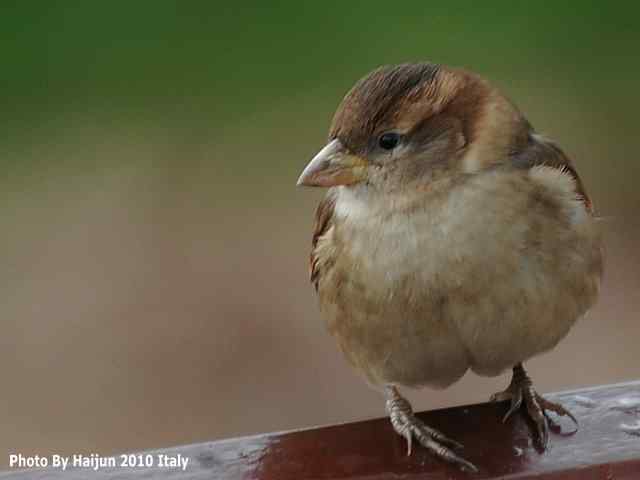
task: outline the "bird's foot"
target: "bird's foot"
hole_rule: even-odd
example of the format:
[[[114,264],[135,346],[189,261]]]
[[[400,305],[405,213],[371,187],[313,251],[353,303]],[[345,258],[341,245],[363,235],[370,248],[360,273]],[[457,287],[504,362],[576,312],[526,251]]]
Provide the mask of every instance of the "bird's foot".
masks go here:
[[[405,398],[401,396],[395,387],[389,386],[385,388],[386,399],[386,409],[389,415],[391,423],[395,431],[407,440],[407,455],[411,455],[413,438],[438,458],[457,465],[464,470],[475,472],[479,471],[474,465],[458,455],[452,449],[462,448],[461,444],[447,437],[437,430],[427,425],[414,415],[411,405]]]
[[[490,401],[510,401],[510,406],[503,419],[503,423],[524,404],[525,411],[529,417],[534,423],[540,448],[545,449],[548,443],[549,431],[549,424],[556,425],[547,413],[550,411],[560,416],[568,416],[575,424],[577,430],[578,422],[571,412],[566,409],[560,404],[547,400],[536,392],[532,385],[532,382],[521,364],[518,364],[513,370],[513,376],[509,386],[504,391],[493,394]]]

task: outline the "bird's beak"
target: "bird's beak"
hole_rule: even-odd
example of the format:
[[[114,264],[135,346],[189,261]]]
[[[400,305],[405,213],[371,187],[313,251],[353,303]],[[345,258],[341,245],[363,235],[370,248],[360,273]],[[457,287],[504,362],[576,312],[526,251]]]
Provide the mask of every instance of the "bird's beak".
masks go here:
[[[321,149],[305,168],[297,182],[297,186],[314,186],[329,187],[341,185],[348,185],[360,182],[365,178],[366,172],[367,162],[359,156],[351,155],[338,139],[334,139]]]

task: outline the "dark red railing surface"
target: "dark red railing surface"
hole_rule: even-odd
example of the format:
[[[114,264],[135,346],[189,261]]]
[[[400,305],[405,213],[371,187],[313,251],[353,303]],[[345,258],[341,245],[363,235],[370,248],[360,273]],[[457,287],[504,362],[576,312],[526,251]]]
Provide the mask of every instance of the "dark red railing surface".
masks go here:
[[[466,473],[435,459],[418,446],[414,446],[414,453],[408,458],[404,441],[393,432],[387,418],[291,432],[267,434],[166,449],[152,454],[162,452],[189,457],[189,465],[184,471],[157,467],[132,469],[115,468],[92,471],[79,469],[64,472],[53,470],[10,471],[0,475],[4,480],[78,478],[130,479],[155,478],[236,480],[245,479],[286,480],[321,479],[350,479],[389,480],[505,478],[512,479],[640,479],[640,381],[560,393],[548,396],[560,401],[575,414],[580,424],[580,429],[573,434],[573,423],[563,421],[562,426],[568,430],[552,432],[547,452],[538,452],[530,440],[529,427],[521,416],[515,415],[505,425],[500,420],[506,409],[506,404],[481,404],[426,412],[419,415],[430,425],[465,444],[463,455],[481,469],[477,474]]]

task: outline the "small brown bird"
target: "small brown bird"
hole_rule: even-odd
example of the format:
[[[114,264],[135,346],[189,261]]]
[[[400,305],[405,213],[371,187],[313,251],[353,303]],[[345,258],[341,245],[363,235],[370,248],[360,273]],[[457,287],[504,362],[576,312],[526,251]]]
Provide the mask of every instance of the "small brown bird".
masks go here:
[[[522,113],[487,81],[468,71],[427,63],[381,67],[363,78],[348,93],[334,116],[327,145],[311,160],[298,180],[298,185],[331,187],[317,210],[310,265],[311,279],[318,293],[321,310],[348,361],[386,395],[386,408],[395,431],[406,438],[410,455],[413,437],[436,456],[470,470],[477,468],[453,451],[460,445],[419,420],[396,387],[446,387],[461,378],[467,370],[491,377],[513,367],[513,377],[507,389],[493,396],[494,400],[511,400],[506,418],[521,407],[533,419],[542,449],[548,442],[547,411],[574,418],[566,409],[541,397],[533,388],[521,362],[554,347],[596,301],[602,273],[601,238],[590,200],[571,161],[554,143],[536,134]]]

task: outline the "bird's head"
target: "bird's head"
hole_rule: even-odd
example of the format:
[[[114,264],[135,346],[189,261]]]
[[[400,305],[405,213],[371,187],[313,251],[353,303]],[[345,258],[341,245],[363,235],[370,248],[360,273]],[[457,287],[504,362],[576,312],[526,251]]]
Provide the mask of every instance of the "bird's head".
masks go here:
[[[518,110],[484,80],[471,72],[427,63],[380,67],[362,79],[348,92],[334,116],[327,145],[310,161],[298,180],[298,185],[329,187],[341,185],[366,185],[374,189],[393,190],[402,189],[414,183],[425,184],[449,172],[472,172],[499,161],[526,139],[530,127]]]

